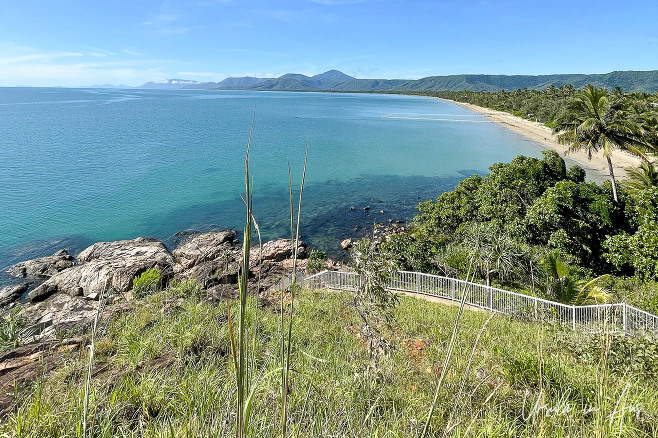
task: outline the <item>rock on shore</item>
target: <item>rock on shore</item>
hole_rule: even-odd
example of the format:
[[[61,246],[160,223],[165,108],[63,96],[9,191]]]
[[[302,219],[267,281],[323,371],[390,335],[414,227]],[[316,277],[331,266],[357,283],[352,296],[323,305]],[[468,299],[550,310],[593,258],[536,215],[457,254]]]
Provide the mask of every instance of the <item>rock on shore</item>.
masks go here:
[[[7,272],[12,276],[17,277],[36,277],[47,278],[73,266],[73,257],[67,251],[63,249],[50,256],[43,257],[18,263],[8,268]]]
[[[0,307],[8,306],[19,298],[29,287],[29,283],[19,285],[7,286],[0,289]]]
[[[204,288],[207,300],[222,301],[229,297],[236,297],[241,255],[241,247],[235,238],[235,230],[188,235],[181,244],[170,253],[162,242],[154,239],[139,238],[112,242],[99,242],[82,251],[75,260],[63,250],[51,256],[22,262],[11,267],[15,276],[48,278],[28,294],[30,301],[18,314],[25,325],[21,339],[23,346],[13,349],[0,357],[0,415],[11,408],[16,385],[22,385],[53,369],[64,353],[62,348],[75,349],[82,346],[83,338],[59,341],[58,336],[90,327],[99,309],[98,293],[107,289],[107,304],[100,318],[139,306],[139,302],[133,299],[130,291],[135,277],[150,268],[161,269],[168,280],[194,279]],[[259,262],[260,249],[256,247],[251,249],[249,280],[250,291],[257,289],[263,303],[270,301],[271,295],[267,293],[282,277],[291,271],[294,245],[290,239],[279,239],[263,244],[262,250],[263,262]],[[0,288],[0,307],[13,305],[28,289],[30,283]],[[297,249],[299,258],[307,257],[307,247],[300,241]],[[297,265],[298,270],[304,267],[305,261],[301,260]]]
[[[43,283],[27,294],[31,304],[22,312],[26,322],[32,326],[32,332],[41,338],[49,336],[61,327],[81,325],[92,320],[98,305],[96,301],[103,290],[111,301],[129,299],[135,277],[148,269],[153,268],[163,271],[165,278],[183,280],[194,279],[210,293],[219,287],[227,290],[221,293],[226,295],[237,288],[241,254],[241,246],[235,238],[237,232],[228,230],[189,235],[181,244],[170,253],[162,242],[154,239],[140,238],[110,242],[95,243],[81,252],[75,260],[66,251],[60,251],[51,256],[22,262],[12,267],[13,272],[21,275],[47,278]],[[294,243],[289,239],[279,239],[262,244],[262,269],[261,288],[272,287],[291,267],[290,259],[293,255]],[[0,307],[14,302],[27,290],[29,283],[0,289]],[[259,265],[260,248],[256,247],[251,249],[249,279],[254,282]],[[308,256],[306,244],[300,241],[297,250],[300,260]]]
[[[173,250],[172,254],[176,261],[177,265],[177,271],[191,268],[203,262],[214,260],[222,258],[227,259],[231,257],[230,250],[233,249],[236,232],[232,230],[218,232],[209,232],[195,235]]]
[[[94,293],[99,293],[106,288],[110,288],[118,292],[128,292],[132,287],[133,278],[138,274],[150,268],[164,269],[173,267],[174,260],[167,250],[163,243],[154,239],[141,238],[111,242],[99,242],[82,251],[77,258],[77,264],[56,274],[28,294],[30,301],[34,302],[42,300],[55,293],[65,293],[72,296],[87,296]]]

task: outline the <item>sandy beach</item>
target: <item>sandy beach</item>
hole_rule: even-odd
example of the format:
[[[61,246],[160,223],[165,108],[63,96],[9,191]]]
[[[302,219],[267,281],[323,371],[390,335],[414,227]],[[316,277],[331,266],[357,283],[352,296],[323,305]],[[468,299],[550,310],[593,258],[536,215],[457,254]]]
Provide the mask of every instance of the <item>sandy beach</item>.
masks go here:
[[[586,152],[580,152],[565,154],[568,147],[557,142],[557,136],[552,133],[551,129],[540,123],[520,118],[506,112],[498,111],[466,103],[443,99],[487,116],[491,120],[504,126],[526,137],[551,149],[558,151],[560,155],[577,163],[589,173],[596,173],[602,176],[609,176],[607,161],[601,152],[595,155],[589,161]],[[629,154],[613,150],[612,159],[615,175],[619,180],[626,177],[625,167],[638,167],[641,160]]]

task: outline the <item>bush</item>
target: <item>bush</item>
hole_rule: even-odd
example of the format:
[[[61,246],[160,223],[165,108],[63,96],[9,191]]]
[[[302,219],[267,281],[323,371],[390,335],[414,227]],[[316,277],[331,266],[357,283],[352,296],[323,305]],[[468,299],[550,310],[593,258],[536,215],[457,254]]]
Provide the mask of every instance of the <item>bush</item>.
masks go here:
[[[19,317],[20,307],[17,307],[8,312],[3,315],[0,315],[0,352],[3,352],[19,345],[19,340],[22,328],[23,328],[23,320]]]
[[[618,375],[625,375],[629,374],[648,379],[654,379],[658,371],[658,339],[655,335],[647,334],[629,336],[622,333],[610,333],[608,342],[604,333],[593,333],[595,334],[583,335],[573,334],[561,340],[565,347],[581,360],[597,367],[601,358],[604,346],[609,342],[609,349],[607,357],[607,366],[609,370]]]
[[[155,269],[149,269],[133,279],[133,293],[135,297],[140,298],[153,294],[161,290],[162,282],[163,279],[161,270]]]
[[[541,387],[544,392],[556,399],[566,398],[573,401],[589,403],[593,402],[594,396],[594,389],[584,381],[577,382],[571,378],[562,366],[544,357],[540,368],[539,359],[531,355],[523,355],[519,357],[510,357],[505,362],[505,376],[511,387],[517,389],[526,389],[537,390]]]
[[[197,298],[202,297],[203,289],[199,283],[194,279],[190,279],[182,281],[175,280],[169,285],[168,290],[173,295],[182,298],[194,297]]]
[[[314,249],[310,251],[310,252],[306,270],[309,274],[313,274],[322,271],[326,269],[327,261],[327,254],[324,250]]]
[[[625,302],[640,309],[654,314],[658,314],[658,282],[654,281],[644,281],[637,276],[633,277],[611,277],[610,287],[617,302]]]

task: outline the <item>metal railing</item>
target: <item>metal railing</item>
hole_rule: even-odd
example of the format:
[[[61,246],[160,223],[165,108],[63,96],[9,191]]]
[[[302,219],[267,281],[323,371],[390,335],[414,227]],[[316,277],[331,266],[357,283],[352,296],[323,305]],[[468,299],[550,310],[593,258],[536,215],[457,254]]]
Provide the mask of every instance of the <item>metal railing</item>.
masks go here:
[[[630,333],[641,332],[658,332],[658,316],[649,313],[625,303],[573,306],[547,300],[541,298],[508,291],[484,285],[451,278],[415,272],[399,271],[392,276],[388,286],[389,290],[432,296],[453,301],[460,302],[465,294],[465,304],[472,306],[521,318],[558,323],[569,326],[574,329],[595,330],[606,329]],[[304,286],[312,288],[323,288],[355,291],[361,284],[362,279],[355,272],[325,271],[303,278]]]

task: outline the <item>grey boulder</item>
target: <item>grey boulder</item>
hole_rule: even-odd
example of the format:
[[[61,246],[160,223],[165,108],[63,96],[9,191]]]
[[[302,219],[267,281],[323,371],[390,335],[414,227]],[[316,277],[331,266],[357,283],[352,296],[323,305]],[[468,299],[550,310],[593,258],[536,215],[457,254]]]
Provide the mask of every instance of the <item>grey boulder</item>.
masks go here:
[[[236,234],[233,230],[203,233],[193,236],[171,252],[177,263],[176,270],[179,271],[191,268],[201,263],[219,259],[227,259],[223,261],[230,261],[233,257],[231,250]]]
[[[29,283],[19,285],[7,286],[0,289],[0,307],[6,306],[17,300],[29,287]]]
[[[85,296],[95,293],[99,293],[106,288],[119,292],[126,292],[131,289],[134,277],[149,268],[166,269],[173,266],[174,260],[167,250],[163,243],[157,240],[139,237],[135,239],[110,242],[99,242],[87,248],[79,254],[77,260],[78,264],[55,275],[33,290],[27,295],[32,302],[40,301],[55,293],[65,293],[72,296]]]
[[[264,243],[262,250],[262,261],[270,261],[279,262],[292,257],[293,253],[294,244],[291,239],[278,239]],[[307,257],[307,250],[306,245],[303,241],[299,241],[298,250],[298,258],[302,259]],[[251,264],[257,263],[260,256],[260,252],[258,247],[256,247],[251,250],[250,254]]]
[[[18,263],[8,268],[7,272],[14,277],[39,277],[46,278],[51,277],[64,270],[73,266],[74,259],[67,251],[62,249],[50,256],[39,258]]]

